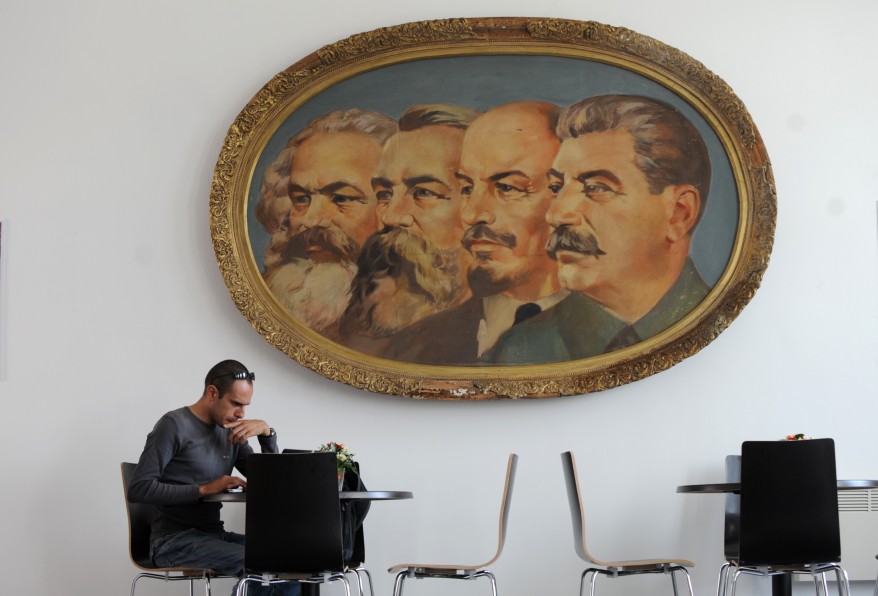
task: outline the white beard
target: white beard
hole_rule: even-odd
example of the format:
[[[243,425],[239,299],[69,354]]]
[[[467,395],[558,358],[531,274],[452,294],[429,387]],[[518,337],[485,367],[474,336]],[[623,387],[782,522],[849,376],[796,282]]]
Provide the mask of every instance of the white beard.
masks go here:
[[[273,294],[292,316],[313,330],[322,333],[338,321],[345,309],[349,300],[350,284],[357,271],[356,265],[350,262],[328,263],[315,263],[309,260],[295,259],[270,272],[265,281]]]

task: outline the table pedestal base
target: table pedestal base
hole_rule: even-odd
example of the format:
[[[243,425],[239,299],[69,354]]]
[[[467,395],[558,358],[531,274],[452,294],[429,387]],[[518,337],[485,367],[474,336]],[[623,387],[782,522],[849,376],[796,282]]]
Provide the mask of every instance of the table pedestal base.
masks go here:
[[[792,574],[786,573],[772,576],[772,596],[792,596]]]

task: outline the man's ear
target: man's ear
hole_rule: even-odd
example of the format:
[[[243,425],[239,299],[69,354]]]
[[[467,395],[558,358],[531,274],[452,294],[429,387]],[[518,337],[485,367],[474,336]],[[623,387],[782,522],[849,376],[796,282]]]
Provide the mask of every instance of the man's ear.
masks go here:
[[[205,395],[208,397],[209,401],[213,401],[218,399],[219,395],[218,390],[216,386],[211,384],[212,385],[208,385],[205,391]]]
[[[670,242],[677,242],[689,234],[697,222],[701,207],[700,193],[696,187],[687,184],[672,187],[673,199],[674,200],[671,215],[669,222],[667,238]]]

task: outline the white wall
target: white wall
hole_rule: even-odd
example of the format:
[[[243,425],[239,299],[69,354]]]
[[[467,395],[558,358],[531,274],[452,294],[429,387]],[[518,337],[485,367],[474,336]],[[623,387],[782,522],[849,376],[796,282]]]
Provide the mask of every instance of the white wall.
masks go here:
[[[492,553],[505,455],[514,449],[521,457],[506,552],[495,568],[503,594],[575,594],[581,565],[572,549],[558,453],[571,448],[578,453],[591,516],[592,549],[603,557],[679,556],[694,559],[696,592],[710,594],[721,560],[721,496],[675,495],[676,485],[720,479],[723,457],[746,439],[774,439],[792,431],[836,438],[840,477],[878,477],[874,432],[878,378],[878,263],[876,257],[876,77],[878,4],[871,1],[719,2],[448,0],[440,4],[338,0],[330,4],[288,0],[29,1],[0,3],[0,218],[8,222],[7,380],[0,382],[5,458],[0,551],[6,594],[124,594],[134,570],[128,561],[118,462],[137,458],[145,436],[161,413],[196,400],[205,369],[226,356],[241,359],[259,374],[252,414],[277,426],[285,446],[309,447],[330,439],[351,444],[375,488],[414,490],[414,501],[374,504],[367,526],[368,557],[380,594],[391,593],[388,565],[412,559],[480,560]],[[699,354],[653,378],[600,394],[536,402],[436,403],[368,394],[325,379],[299,366],[267,344],[236,310],[218,273],[209,237],[207,204],[214,161],[229,124],[249,99],[272,75],[325,44],[376,27],[432,17],[549,15],[623,25],[688,52],[729,83],[746,104],[765,140],[777,181],[779,208],[774,254],[760,292],[731,327]],[[412,594],[485,593],[486,585],[411,585]],[[670,587],[653,579],[640,582],[644,593]],[[230,524],[240,528],[242,509],[230,508]]]

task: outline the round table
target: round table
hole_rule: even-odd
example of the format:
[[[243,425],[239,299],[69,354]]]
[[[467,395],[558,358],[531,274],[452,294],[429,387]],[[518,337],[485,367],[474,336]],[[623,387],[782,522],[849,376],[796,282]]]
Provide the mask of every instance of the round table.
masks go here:
[[[740,492],[740,483],[711,483],[707,484],[682,485],[677,487],[676,492],[679,493],[736,493]],[[837,480],[837,490],[852,490],[871,489],[878,488],[878,480],[852,479],[846,480]]]

